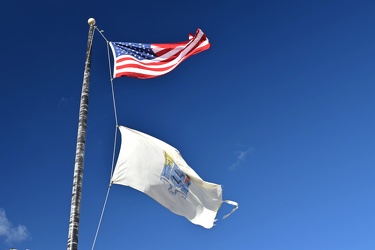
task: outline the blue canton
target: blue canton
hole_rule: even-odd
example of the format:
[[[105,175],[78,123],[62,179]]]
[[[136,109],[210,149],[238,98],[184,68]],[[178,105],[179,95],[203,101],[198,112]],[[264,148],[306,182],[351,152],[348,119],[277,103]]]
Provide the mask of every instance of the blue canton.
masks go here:
[[[118,57],[124,55],[128,55],[132,56],[138,60],[151,60],[155,58],[156,58],[156,56],[154,52],[153,52],[151,48],[151,44],[134,43],[122,42],[114,42],[112,44],[115,50],[116,57]]]

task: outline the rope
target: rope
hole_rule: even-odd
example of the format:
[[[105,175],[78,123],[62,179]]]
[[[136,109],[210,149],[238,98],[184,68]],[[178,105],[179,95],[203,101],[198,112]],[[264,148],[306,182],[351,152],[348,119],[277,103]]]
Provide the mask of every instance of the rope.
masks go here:
[[[100,30],[95,26],[96,29],[101,35],[106,42],[107,48],[108,66],[109,68],[110,80],[112,92],[112,98],[114,110],[115,120],[116,124],[116,128],[118,127],[118,123],[117,112],[116,104],[114,92],[113,82],[112,73],[112,66],[110,62],[110,56],[109,43],[108,39],[103,35],[104,30]],[[112,173],[111,174],[112,176]]]
[[[99,231],[101,223],[104,213],[106,205],[108,199],[109,193],[111,186],[112,185],[109,185],[106,196],[103,207],[99,221],[97,229],[95,234],[94,241],[93,240],[92,248],[90,249],[94,250],[95,245],[96,241]]]
[[[113,173],[114,169],[115,155],[115,151],[117,140],[118,126],[119,128],[117,114],[117,110],[115,98],[114,89],[111,66],[110,60],[109,43],[109,42],[103,34],[104,30],[99,30],[96,25],[95,27],[98,32],[99,32],[106,42],[107,46],[108,65],[109,67],[110,81],[112,94],[113,108],[114,108],[115,126],[114,140],[113,149],[110,179],[111,180]],[[110,182],[107,192],[103,206],[101,214],[97,228],[94,239],[92,247],[92,250],[94,250],[95,245],[96,241],[100,228],[106,205],[109,195],[110,190],[112,185]]]
[[[104,30],[99,30],[96,25],[95,28],[102,36],[106,42],[108,42],[107,38],[103,35]]]
[[[107,40],[107,47],[108,63],[110,75],[110,80],[111,85],[112,97],[114,112],[116,126],[115,131],[114,141],[113,150],[112,161],[111,176],[112,178],[114,167],[115,151],[117,136],[117,129],[119,125],[118,126],[117,110],[115,97],[114,90],[113,79],[111,76],[112,75],[111,68],[110,58],[109,51],[109,45],[108,47],[109,42]]]
[[[113,78],[110,76],[112,76],[110,60],[109,51],[109,47],[107,42],[108,63],[109,62],[110,79],[112,94],[112,98],[114,110],[115,121],[116,123],[116,127],[118,127],[117,111],[115,97],[113,83]]]

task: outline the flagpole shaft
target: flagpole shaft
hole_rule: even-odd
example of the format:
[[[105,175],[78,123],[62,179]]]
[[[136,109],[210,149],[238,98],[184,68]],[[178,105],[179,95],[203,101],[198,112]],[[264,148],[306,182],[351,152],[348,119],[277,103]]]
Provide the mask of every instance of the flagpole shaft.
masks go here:
[[[70,217],[68,239],[67,250],[78,250],[78,236],[80,213],[80,205],[82,193],[82,185],[84,165],[84,156],[86,137],[86,131],[88,108],[89,87],[90,81],[91,55],[91,49],[95,26],[95,21],[92,17],[88,21],[90,26],[88,34],[88,38],[84,73],[81,97],[79,114],[78,131],[76,149],[74,172],[73,180],[72,195]]]

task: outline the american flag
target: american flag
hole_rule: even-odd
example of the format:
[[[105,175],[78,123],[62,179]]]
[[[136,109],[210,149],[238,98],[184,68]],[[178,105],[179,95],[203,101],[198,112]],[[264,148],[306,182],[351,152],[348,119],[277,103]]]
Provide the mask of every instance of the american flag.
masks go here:
[[[139,78],[144,79],[156,77],[167,73],[171,71],[187,58],[202,51],[206,50],[211,46],[205,34],[199,28],[194,36],[190,34],[188,41],[175,43],[161,44],[150,44],[126,42],[109,42],[113,53],[114,61],[114,68],[113,77],[116,78],[124,76]]]

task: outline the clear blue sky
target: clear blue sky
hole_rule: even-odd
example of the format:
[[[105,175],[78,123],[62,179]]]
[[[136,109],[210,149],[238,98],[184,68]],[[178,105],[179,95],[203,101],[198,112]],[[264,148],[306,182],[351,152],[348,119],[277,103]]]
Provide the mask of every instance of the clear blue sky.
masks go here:
[[[144,194],[124,186],[114,186],[111,191],[95,249],[243,249],[266,250],[375,250],[375,130],[375,2],[355,0],[341,1],[195,1],[84,1],[6,1],[1,4],[0,109],[0,250],[7,250],[11,247],[34,250],[66,249],[79,108],[88,30],[87,18],[94,17],[108,39],[115,41],[159,43],[183,41],[199,27],[206,33],[212,45],[210,49],[188,59],[166,76],[148,80],[122,78],[114,80],[119,123],[154,136],[178,148],[191,167],[205,180],[223,185],[223,198],[239,202],[239,209],[227,219],[221,220],[221,216],[231,210],[230,206],[222,207],[216,227],[206,230],[169,211]],[[115,126],[105,40],[96,31],[93,46],[89,108],[79,239],[79,250],[91,248],[109,182]]]

